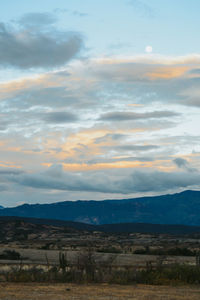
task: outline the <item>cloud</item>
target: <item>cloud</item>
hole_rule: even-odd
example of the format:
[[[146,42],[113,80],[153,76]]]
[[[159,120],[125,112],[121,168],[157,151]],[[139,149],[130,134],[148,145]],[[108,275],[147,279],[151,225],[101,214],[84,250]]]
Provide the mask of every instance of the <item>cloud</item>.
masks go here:
[[[200,70],[200,56],[192,56],[175,58],[157,57],[134,57],[86,60],[68,64],[61,70],[53,70],[46,73],[1,83],[0,105],[1,115],[0,130],[1,145],[0,149],[1,159],[0,166],[15,166],[23,168],[25,173],[13,174],[7,173],[1,175],[2,182],[6,182],[11,192],[6,195],[17,194],[19,199],[18,189],[25,195],[25,190],[30,195],[30,189],[37,191],[37,198],[44,199],[44,194],[49,195],[55,200],[62,194],[63,200],[68,199],[68,195],[77,195],[89,199],[92,192],[94,198],[100,193],[102,199],[107,194],[116,195],[120,198],[122,194],[150,193],[175,190],[198,186],[197,179],[199,172],[193,166],[200,168],[199,143],[198,134],[189,129],[199,127],[198,110],[183,105],[193,105],[194,98],[199,104],[199,72],[194,70]],[[50,34],[49,28],[55,28],[53,21],[46,20],[40,25],[42,35]],[[64,168],[59,171],[56,164],[61,164]],[[55,165],[56,170],[50,170],[50,165]],[[177,156],[183,160],[176,160]]]
[[[18,20],[14,22],[18,24],[26,29],[30,29],[35,30],[40,28],[40,30],[43,29],[45,29],[50,26],[56,23],[57,22],[57,18],[54,14],[48,13],[29,13],[25,14]]]
[[[107,140],[111,140],[109,139],[116,141],[120,141],[125,139],[129,137],[129,135],[128,135],[124,133],[125,134],[115,133],[108,133],[103,136],[99,137],[95,139],[94,143],[97,144],[104,142]]]
[[[15,175],[19,175],[23,173],[24,173],[24,171],[20,169],[12,168],[0,168],[0,176],[5,175],[12,175],[10,176]]]
[[[136,171],[132,175],[121,182],[121,187],[128,192],[159,192],[176,189],[185,188],[189,188],[193,186],[198,185],[199,187],[199,173],[194,173],[189,176],[187,172],[166,172],[152,171],[148,172]]]
[[[78,120],[77,116],[75,114],[67,112],[49,112],[44,114],[43,120],[48,123],[55,123],[59,124],[64,123],[70,123],[77,122]]]
[[[55,11],[53,12],[58,13],[69,13],[75,16],[80,17],[85,17],[89,16],[89,14],[85,12],[82,12],[78,10],[74,10],[64,9],[57,8],[53,10]]]
[[[191,168],[189,163],[186,159],[179,157],[177,159],[176,157],[173,161],[178,167],[178,168],[182,169],[181,168],[186,170],[190,172],[197,172],[197,169],[195,168]]]
[[[100,158],[102,157],[97,157],[87,161],[87,164],[90,165],[97,165],[109,163],[118,162],[121,164],[123,163],[121,162],[151,162],[155,160],[151,157],[144,157],[136,156],[138,157],[126,156],[125,157],[121,156],[122,157],[118,156],[120,157],[108,158],[104,158],[106,157]],[[67,162],[71,162],[73,161],[67,160],[65,161]]]
[[[9,124],[9,121],[7,120],[3,120],[2,114],[1,116],[0,127],[0,131],[4,131],[8,128]]]
[[[4,192],[8,190],[8,187],[5,185],[0,184],[0,192]]]
[[[185,167],[183,168],[187,167],[188,163],[188,161],[182,158],[176,158],[175,160],[174,158],[174,163],[180,168]]]
[[[103,194],[105,187],[105,181],[100,178],[98,179],[96,174],[90,175],[86,175],[86,176],[78,174],[72,174],[68,172],[62,172],[62,166],[58,165],[53,167],[46,172],[39,174],[29,174],[23,175],[19,177],[11,178],[12,181],[21,185],[29,187],[38,189],[42,189],[70,191],[77,191],[102,192]],[[105,189],[109,192],[114,193],[115,189],[112,182],[107,178],[111,184]]]
[[[115,147],[115,149],[117,149],[119,151],[145,151],[154,150],[159,148],[159,146],[155,145],[129,145],[125,144],[127,145],[120,145]]]
[[[13,28],[3,23],[0,24],[0,66],[5,67],[12,67],[21,69],[40,68],[49,68],[61,66],[77,56],[83,47],[83,38],[79,33],[66,31],[65,32],[57,31],[55,27],[50,26],[49,30],[47,30],[49,24],[53,24],[55,21],[51,15],[45,14],[28,14],[21,18],[20,25],[24,24],[21,29]]]
[[[96,60],[91,61],[88,65],[88,73],[94,76],[101,84],[101,88],[108,99],[117,98],[121,97],[122,101],[127,101],[133,98],[135,104],[145,104],[159,102],[163,104],[175,104],[189,106],[200,106],[199,95],[199,86],[200,76],[198,71],[200,64],[200,54],[193,54],[185,56],[175,57],[171,57],[156,55],[157,54],[149,56],[145,55],[129,57],[113,57]]]
[[[156,111],[152,112],[141,113],[127,112],[112,112],[104,114],[100,117],[100,120],[105,121],[112,121],[116,122],[121,121],[128,121],[144,119],[155,119],[171,117],[177,116],[180,114],[170,111]]]
[[[61,72],[50,72],[47,74],[41,75],[36,78],[19,81],[12,81],[9,83],[1,84],[1,99],[8,99],[13,105],[28,106],[35,105],[55,107],[59,107],[69,106],[78,109],[92,109],[96,108],[97,113],[108,114],[112,111],[123,114],[117,116],[121,119],[143,119],[142,115],[128,115],[126,111],[121,109],[122,105],[128,105],[132,102],[141,105],[149,105],[153,103],[158,103],[174,105],[200,106],[199,95],[199,81],[198,74],[192,75],[189,71],[190,69],[194,70],[194,64],[198,70],[200,63],[200,56],[190,56],[192,57],[175,58],[157,57],[149,58],[145,57],[105,59],[97,60],[86,60],[76,65],[68,66]],[[158,115],[154,117],[158,120]]]
[[[75,16],[82,17],[86,17],[90,14],[86,13],[85,13],[75,10],[73,12],[72,10],[72,14]]]
[[[144,1],[138,0],[129,0],[128,3],[130,5],[134,7],[132,8],[134,8],[143,16],[152,18],[152,16],[153,18],[155,13],[151,6],[147,5]]]
[[[188,188],[196,186],[199,186],[199,178],[200,174],[198,172],[192,173],[188,177],[188,172],[166,172],[147,170],[136,170],[133,172],[126,172],[128,170],[111,172],[95,171],[87,173],[72,174],[72,173],[63,171],[61,166],[57,165],[42,173],[28,174],[23,174],[10,177],[10,181],[20,185],[37,189],[57,190],[66,191],[78,191],[87,192],[125,194],[129,194],[141,192],[163,192],[169,190]]]

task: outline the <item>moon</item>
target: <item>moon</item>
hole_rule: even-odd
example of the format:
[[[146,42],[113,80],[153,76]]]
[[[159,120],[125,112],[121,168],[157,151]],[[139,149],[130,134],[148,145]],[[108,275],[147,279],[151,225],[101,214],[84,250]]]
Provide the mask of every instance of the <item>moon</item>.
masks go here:
[[[153,50],[152,46],[146,46],[145,50],[147,54],[148,53],[152,53]]]

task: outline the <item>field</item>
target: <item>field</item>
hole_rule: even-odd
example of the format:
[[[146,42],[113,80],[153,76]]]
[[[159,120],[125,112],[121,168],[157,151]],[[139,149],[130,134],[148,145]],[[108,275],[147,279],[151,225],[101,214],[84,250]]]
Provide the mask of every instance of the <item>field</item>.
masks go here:
[[[4,300],[65,300],[132,300],[136,299],[140,300],[166,300],[164,299],[172,300],[177,300],[181,299],[190,300],[200,300],[200,287],[179,287],[157,286],[136,285],[131,286],[109,285],[73,285],[63,284],[53,285],[31,284],[9,284],[5,283],[0,285],[0,299]]]
[[[81,230],[65,227],[57,227],[53,225],[44,225],[25,222],[21,220],[8,220],[1,223],[0,248],[0,299],[35,299],[135,299],[200,299],[200,234],[182,235],[146,233],[109,233],[94,231]],[[176,287],[168,288],[167,285]]]
[[[0,271],[6,266],[18,266],[22,264],[30,267],[34,266],[39,265],[44,267],[47,266],[47,257],[48,261],[51,265],[58,265],[59,261],[59,250],[46,250],[30,249],[10,248],[11,249],[18,252],[21,255],[22,259],[17,261],[13,260],[0,260]],[[146,262],[151,262],[153,266],[158,264],[158,256],[154,255],[125,254],[107,253],[95,253],[94,251],[93,256],[96,262],[101,263],[99,264],[107,265],[112,262],[112,267],[129,267],[138,268],[146,266]],[[185,256],[169,256],[165,258],[164,264],[174,264],[172,263],[195,265],[195,257]],[[77,260],[84,252],[78,251],[67,251],[66,253],[68,261],[72,264],[76,264]],[[4,252],[8,248],[0,247],[0,253]]]

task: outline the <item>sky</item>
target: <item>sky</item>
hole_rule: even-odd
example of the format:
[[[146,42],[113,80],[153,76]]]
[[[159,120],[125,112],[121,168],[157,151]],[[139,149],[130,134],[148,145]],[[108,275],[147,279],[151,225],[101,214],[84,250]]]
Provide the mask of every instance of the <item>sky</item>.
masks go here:
[[[0,4],[0,190],[0,205],[11,207],[25,203],[47,203],[70,200],[86,200],[117,199],[179,192],[187,189],[200,190],[200,185],[200,59],[199,18],[200,2],[196,0],[100,0],[56,0],[31,1],[23,0],[2,0]]]

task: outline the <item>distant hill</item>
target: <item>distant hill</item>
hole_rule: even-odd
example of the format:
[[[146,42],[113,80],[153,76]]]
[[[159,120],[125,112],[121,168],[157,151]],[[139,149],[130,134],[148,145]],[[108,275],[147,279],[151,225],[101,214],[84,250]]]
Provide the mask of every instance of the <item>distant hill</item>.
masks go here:
[[[3,209],[4,207],[0,205],[0,209]]]
[[[130,199],[118,200],[90,201],[68,201],[50,204],[36,204],[30,205],[26,204],[13,208],[5,208],[0,210],[0,216],[15,216],[48,219],[54,219],[67,221],[73,221],[82,223],[95,224],[134,223],[168,224],[200,225],[200,191],[186,191],[176,194],[151,197],[146,197]]]
[[[178,225],[155,224],[142,223],[117,223],[119,224],[114,224],[98,225],[98,230],[101,231],[109,233],[144,233],[157,234],[184,235],[191,234],[200,233],[200,226],[196,226]]]
[[[200,235],[200,226],[173,225],[152,224],[140,223],[124,223],[100,225],[93,225],[82,223],[76,222],[55,220],[45,219],[29,218],[19,217],[0,217],[0,232],[3,228],[13,232],[13,234],[16,234],[15,229],[20,226],[23,229],[31,231],[36,231],[38,232],[46,230],[50,231],[55,229],[55,227],[59,228],[67,228],[69,232],[86,231],[97,231],[109,233],[138,233],[161,234],[183,235],[199,233]]]
[[[24,217],[6,216],[0,216],[0,226],[3,225],[19,221],[20,223],[22,222],[27,224],[44,225],[59,227],[71,228],[76,230],[85,231],[94,231],[99,229],[98,226],[99,225],[93,225],[84,223],[69,221],[65,221],[53,219],[46,219],[32,218]]]

